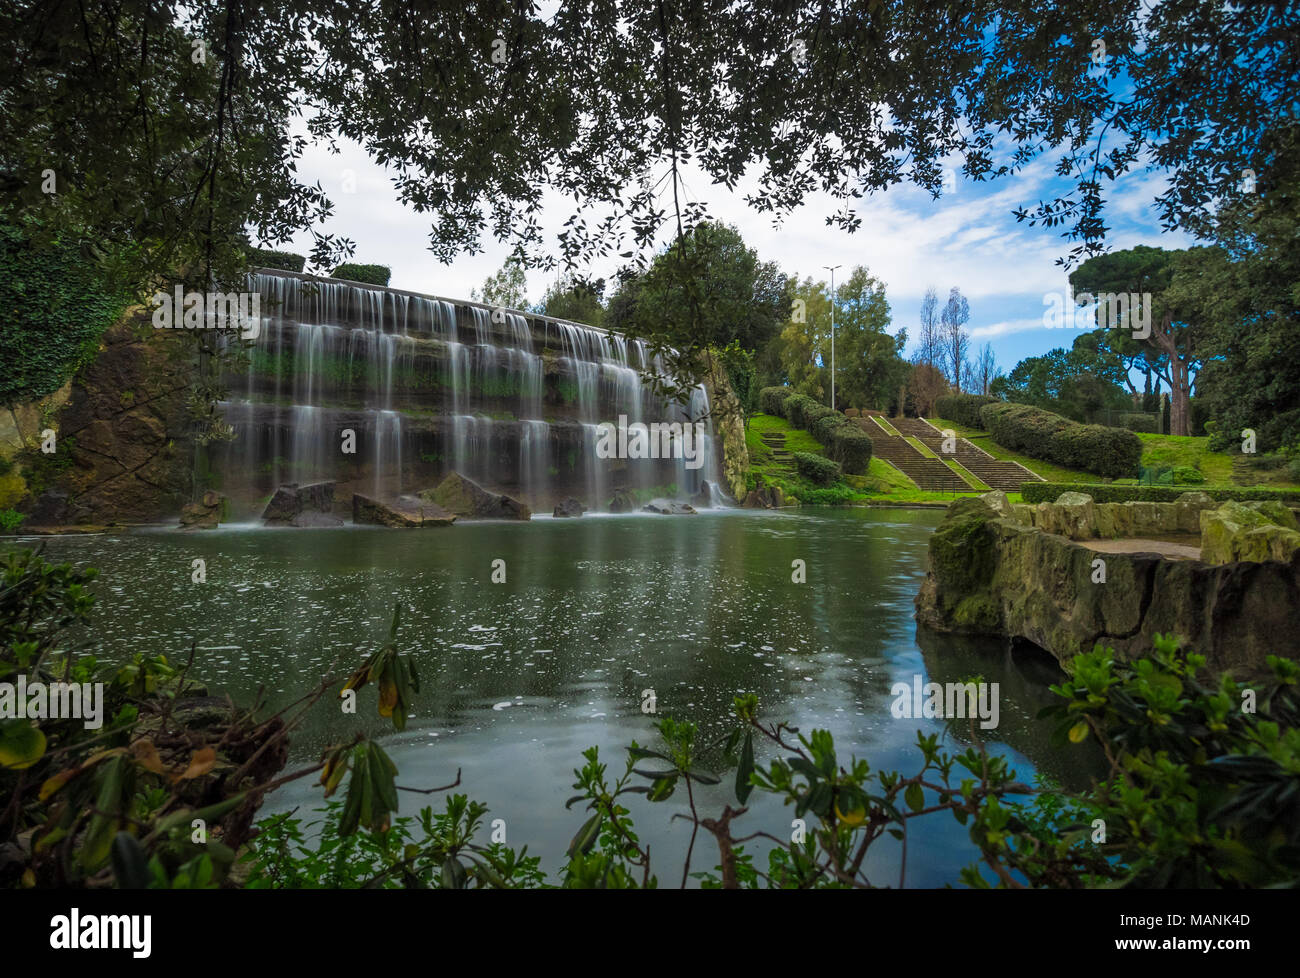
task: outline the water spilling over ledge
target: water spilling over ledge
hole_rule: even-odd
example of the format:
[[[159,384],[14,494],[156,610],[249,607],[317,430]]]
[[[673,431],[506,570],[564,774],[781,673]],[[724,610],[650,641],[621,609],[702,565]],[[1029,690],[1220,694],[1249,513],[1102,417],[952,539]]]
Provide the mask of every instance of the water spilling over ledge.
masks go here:
[[[656,396],[647,375],[666,375],[661,360],[652,357],[644,341],[548,317],[354,283],[283,272],[260,271],[250,275],[249,290],[261,293],[261,328],[224,379],[230,398],[220,404],[237,437],[213,451],[213,467],[237,515],[254,516],[279,484],[336,481],[343,501],[353,492],[389,498],[435,485],[452,470],[546,512],[558,500],[575,496],[591,511],[605,510],[616,491],[639,490],[687,498],[718,485],[719,462],[707,390],[700,385],[685,405]],[[608,459],[598,452],[602,423],[617,423],[622,416],[630,423],[703,423],[702,458]]]

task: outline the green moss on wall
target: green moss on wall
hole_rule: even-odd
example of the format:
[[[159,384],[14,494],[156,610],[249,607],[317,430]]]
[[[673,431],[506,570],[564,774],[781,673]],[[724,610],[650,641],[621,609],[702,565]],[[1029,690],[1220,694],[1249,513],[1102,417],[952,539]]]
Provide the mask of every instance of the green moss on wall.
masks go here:
[[[84,260],[75,241],[60,239],[48,244],[37,244],[22,228],[0,222],[0,365],[0,403],[11,404],[34,400],[58,390],[79,367],[97,354],[101,333],[121,316],[127,306],[125,297],[109,293],[90,261]]]

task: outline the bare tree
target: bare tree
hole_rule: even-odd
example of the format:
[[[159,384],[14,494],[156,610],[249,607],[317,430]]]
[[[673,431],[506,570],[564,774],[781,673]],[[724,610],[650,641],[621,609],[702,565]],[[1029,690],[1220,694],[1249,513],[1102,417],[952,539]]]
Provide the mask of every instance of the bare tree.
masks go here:
[[[997,365],[995,357],[990,343],[986,343],[980,351],[972,377],[979,387],[982,394],[989,395],[992,381],[1002,373]]]
[[[956,392],[960,393],[962,389],[962,382],[969,346],[969,335],[964,326],[969,320],[969,303],[957,287],[952,287],[941,317],[941,327],[946,363],[950,370],[949,377]]]
[[[937,294],[935,288],[931,287],[926,290],[921,309],[919,336],[920,346],[916,362],[933,366],[937,361],[941,361],[943,356],[943,340],[940,330],[940,323]]]
[[[936,400],[948,392],[949,385],[940,369],[934,365],[923,361],[919,352],[914,362],[914,368],[908,382],[908,391],[918,417],[928,417],[933,416]]]

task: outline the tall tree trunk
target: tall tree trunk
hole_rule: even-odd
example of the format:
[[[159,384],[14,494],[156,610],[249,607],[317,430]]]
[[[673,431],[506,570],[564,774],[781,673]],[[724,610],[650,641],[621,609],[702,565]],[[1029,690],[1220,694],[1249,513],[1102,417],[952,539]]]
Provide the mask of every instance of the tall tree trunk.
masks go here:
[[[1168,355],[1169,366],[1167,379],[1170,385],[1171,414],[1170,419],[1170,435],[1190,436],[1190,400],[1191,382],[1188,361],[1180,355],[1172,331],[1170,318],[1165,316],[1159,326],[1153,328],[1151,339],[1157,347]]]

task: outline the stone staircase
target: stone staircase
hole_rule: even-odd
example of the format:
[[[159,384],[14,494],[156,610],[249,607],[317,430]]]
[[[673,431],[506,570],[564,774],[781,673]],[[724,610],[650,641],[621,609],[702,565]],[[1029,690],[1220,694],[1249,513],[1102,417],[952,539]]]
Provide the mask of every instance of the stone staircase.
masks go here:
[[[926,420],[911,418],[895,418],[890,423],[902,434],[916,438],[937,455],[955,460],[992,489],[1013,492],[1019,491],[1021,484],[1028,481],[1043,481],[1041,477],[1017,463],[996,459],[965,438],[957,438],[952,452],[943,452],[943,437],[940,430]]]
[[[781,467],[793,470],[795,466],[792,455],[786,447],[786,437],[783,432],[775,431],[768,431],[761,434],[761,440],[769,450],[774,463]]]
[[[874,456],[882,459],[901,471],[922,490],[938,492],[968,492],[977,490],[941,460],[924,456],[901,435],[893,435],[872,418],[861,418],[856,421],[872,439]]]

